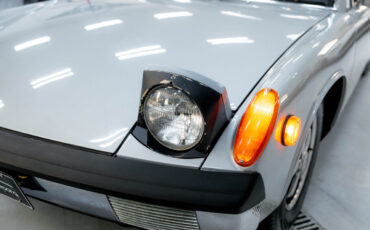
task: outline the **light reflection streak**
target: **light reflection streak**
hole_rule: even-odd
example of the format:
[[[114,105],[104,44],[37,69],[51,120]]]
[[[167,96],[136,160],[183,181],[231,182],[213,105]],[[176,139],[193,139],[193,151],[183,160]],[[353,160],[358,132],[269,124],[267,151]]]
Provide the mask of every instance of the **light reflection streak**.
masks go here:
[[[184,17],[192,16],[194,15],[190,12],[186,11],[181,11],[179,12],[170,12],[154,14],[154,16],[155,18],[160,20],[163,19],[173,18]]]
[[[105,137],[96,139],[90,140],[90,142],[95,143],[101,143],[99,146],[103,148],[109,147],[110,146],[116,142],[116,141],[120,140],[124,137],[125,137],[128,131],[128,128],[123,128],[119,130],[118,130],[111,134]]]
[[[275,3],[275,1],[271,0],[253,0],[253,2],[266,3]]]
[[[312,17],[300,15],[286,14],[282,14],[279,16],[286,18],[292,19],[305,20],[315,19],[315,17]]]
[[[303,54],[300,54],[299,56],[293,59],[292,63],[295,63],[296,62],[303,57]]]
[[[0,109],[4,107],[5,105],[1,99],[0,102]]]
[[[151,55],[158,54],[166,52],[166,49],[164,49],[159,45],[154,45],[150,46],[147,46],[134,49],[127,50],[122,52],[118,52],[114,55],[120,60],[124,60],[139,57]]]
[[[126,134],[122,134],[118,136],[113,139],[112,141],[102,144],[99,145],[100,147],[105,148],[110,146],[116,142],[117,141],[122,139],[125,135]]]
[[[52,39],[48,36],[43,36],[45,37],[42,37],[35,39],[22,43],[19,44],[14,46],[15,51],[17,51],[17,52],[31,47],[39,45],[45,43],[49,42]]]
[[[73,76],[74,74],[70,68],[67,68],[65,69],[52,74],[39,78],[35,80],[30,83],[33,88],[36,89],[40,87],[53,82],[59,80],[69,77]]]
[[[185,3],[189,3],[192,1],[190,0],[173,0],[174,2]]]
[[[121,24],[123,23],[123,21],[119,19],[112,19],[114,20],[110,20],[97,23],[85,26],[85,30],[89,31],[98,29],[111,26]]]
[[[254,43],[254,40],[252,40],[247,37],[232,37],[228,38],[222,38],[210,39],[206,40],[207,42],[212,44],[213,45],[230,44],[235,44],[250,43]]]
[[[366,6],[364,5],[360,5],[358,9],[356,11],[357,13],[361,13],[368,9],[368,5]]]
[[[263,19],[256,17],[244,14],[238,13],[239,12],[227,11],[221,11],[221,14],[235,17],[243,18],[253,20],[259,21]]]
[[[312,48],[315,48],[319,46],[320,44],[320,42],[315,42],[317,43],[313,44]]]
[[[302,34],[290,34],[286,36],[288,39],[294,40],[298,39],[301,35]]]
[[[324,45],[320,52],[319,51],[318,56],[322,56],[327,54],[335,45],[338,41],[338,39],[335,39],[331,41]]]
[[[280,100],[280,104],[284,104],[282,103],[288,98],[288,94],[284,94],[281,98]]]

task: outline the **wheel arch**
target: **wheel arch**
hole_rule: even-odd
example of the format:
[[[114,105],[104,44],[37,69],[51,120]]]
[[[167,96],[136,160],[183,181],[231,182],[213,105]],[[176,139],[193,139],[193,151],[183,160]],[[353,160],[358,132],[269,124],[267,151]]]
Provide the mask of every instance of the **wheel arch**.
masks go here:
[[[342,76],[336,80],[325,95],[322,101],[324,108],[323,128],[322,133],[321,139],[323,139],[330,131],[335,124],[337,120],[343,105],[344,98],[346,91],[346,80],[345,76]]]

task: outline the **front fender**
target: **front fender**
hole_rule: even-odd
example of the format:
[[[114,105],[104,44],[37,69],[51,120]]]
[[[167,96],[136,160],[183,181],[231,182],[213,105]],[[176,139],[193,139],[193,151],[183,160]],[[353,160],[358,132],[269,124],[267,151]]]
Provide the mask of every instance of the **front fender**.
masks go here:
[[[352,76],[352,68],[355,50],[354,46],[356,31],[353,26],[353,22],[345,21],[346,14],[333,13],[312,28],[292,46],[285,53],[269,70],[240,107],[213,150],[203,164],[202,170],[251,171],[257,171],[262,175],[266,190],[266,199],[262,202],[261,215],[261,220],[280,205],[288,187],[292,173],[291,167],[296,159],[296,153],[301,143],[291,147],[286,147],[271,138],[264,152],[256,164],[249,167],[241,167],[235,163],[232,156],[235,134],[242,116],[255,93],[266,87],[275,89],[280,94],[280,106],[278,120],[289,113],[300,117],[302,121],[302,130],[304,130],[313,118],[324,97],[330,88],[340,77],[344,76],[347,82],[345,91],[344,104],[346,103],[358,80],[359,76]]]

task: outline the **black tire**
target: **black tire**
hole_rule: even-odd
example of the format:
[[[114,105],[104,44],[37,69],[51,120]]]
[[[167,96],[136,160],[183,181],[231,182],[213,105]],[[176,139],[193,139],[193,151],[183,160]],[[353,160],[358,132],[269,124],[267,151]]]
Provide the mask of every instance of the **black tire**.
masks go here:
[[[316,131],[315,144],[313,148],[312,156],[307,175],[306,179],[304,183],[302,191],[295,206],[290,210],[286,209],[286,204],[287,194],[284,198],[280,206],[269,216],[263,221],[261,223],[258,229],[261,230],[288,230],[293,223],[295,219],[298,215],[302,207],[308,188],[317,157],[319,148],[322,129],[323,121],[323,106],[322,104],[316,114],[317,118],[317,126]]]

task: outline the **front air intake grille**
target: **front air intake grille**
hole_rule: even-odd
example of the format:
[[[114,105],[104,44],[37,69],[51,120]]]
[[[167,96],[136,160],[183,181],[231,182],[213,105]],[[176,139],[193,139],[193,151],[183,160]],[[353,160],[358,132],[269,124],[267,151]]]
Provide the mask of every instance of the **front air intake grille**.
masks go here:
[[[324,230],[324,228],[317,223],[313,218],[306,213],[302,212],[300,212],[300,213],[295,220],[290,230]]]
[[[199,230],[198,222],[195,211],[184,210],[151,204],[140,202],[119,198],[108,196],[108,199],[116,215],[120,222],[137,227],[150,230]]]

